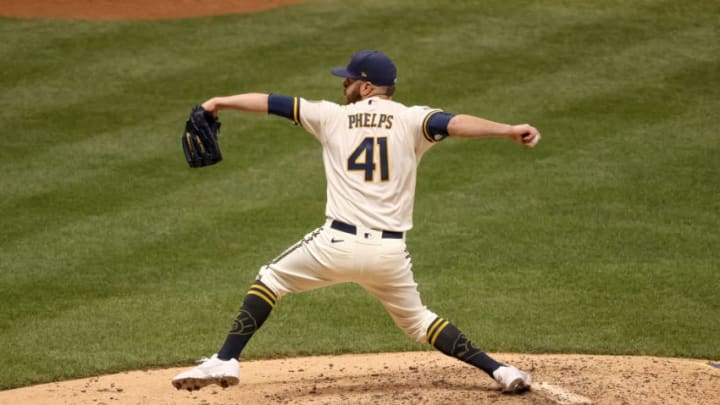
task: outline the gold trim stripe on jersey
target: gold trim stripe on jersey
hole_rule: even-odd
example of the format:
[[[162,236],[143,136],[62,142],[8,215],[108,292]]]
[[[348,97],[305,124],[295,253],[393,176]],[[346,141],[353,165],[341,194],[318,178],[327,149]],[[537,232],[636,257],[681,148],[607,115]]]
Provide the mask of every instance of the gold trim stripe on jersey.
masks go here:
[[[436,141],[429,132],[427,126],[428,123],[431,117],[436,114],[440,112],[439,109],[438,111],[434,111],[428,114],[423,121],[422,126],[423,134],[426,139],[431,143],[435,143]]]
[[[294,97],[293,100],[293,120],[296,124],[301,126],[301,124],[299,118],[299,101],[298,97]]]

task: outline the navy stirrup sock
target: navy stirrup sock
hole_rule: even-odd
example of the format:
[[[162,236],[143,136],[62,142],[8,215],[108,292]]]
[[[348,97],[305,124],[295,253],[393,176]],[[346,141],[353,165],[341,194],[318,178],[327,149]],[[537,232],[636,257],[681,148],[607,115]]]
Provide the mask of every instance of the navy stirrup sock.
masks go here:
[[[256,281],[251,287],[247,295],[244,300],[239,312],[235,319],[232,327],[222,347],[218,353],[218,358],[222,360],[228,360],[233,358],[238,359],[242,351],[255,332],[259,329],[268,317],[277,299],[277,297],[269,288],[259,281]]]
[[[491,358],[479,349],[473,346],[472,342],[459,330],[452,324],[439,317],[430,324],[427,334],[429,343],[446,355],[457,358],[462,361],[472,365],[484,371],[492,378],[494,378],[492,373],[502,365]]]

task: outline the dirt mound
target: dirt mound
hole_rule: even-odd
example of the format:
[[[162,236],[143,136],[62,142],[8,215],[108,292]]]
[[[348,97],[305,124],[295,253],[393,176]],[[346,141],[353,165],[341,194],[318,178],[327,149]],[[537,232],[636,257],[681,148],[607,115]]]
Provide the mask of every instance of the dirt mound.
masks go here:
[[[138,371],[28,387],[0,392],[0,403],[33,405],[50,404],[96,405],[105,404],[181,404],[204,405],[269,403],[286,404],[430,404],[453,403],[558,404],[720,404],[720,371],[715,363],[697,360],[645,357],[609,356],[493,354],[497,359],[533,372],[533,390],[520,395],[508,395],[501,393],[497,384],[482,372],[437,352],[413,352],[358,355],[325,356],[241,362],[241,384],[227,389],[211,386],[195,392],[176,391],[170,382],[172,377],[187,368]]]
[[[179,18],[240,13],[256,12],[295,3],[300,3],[304,0],[226,0],[220,1],[212,0],[71,0],[25,0],[21,1],[5,1],[0,8],[0,16],[23,18],[70,18],[96,20],[147,20]]]

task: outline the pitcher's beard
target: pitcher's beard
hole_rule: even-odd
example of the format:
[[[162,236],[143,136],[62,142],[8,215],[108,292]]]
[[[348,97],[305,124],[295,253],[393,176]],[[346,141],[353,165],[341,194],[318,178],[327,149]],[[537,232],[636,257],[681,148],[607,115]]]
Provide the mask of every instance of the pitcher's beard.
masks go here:
[[[359,86],[354,87],[350,92],[345,94],[345,98],[346,104],[351,104],[360,101],[361,99],[360,91]]]

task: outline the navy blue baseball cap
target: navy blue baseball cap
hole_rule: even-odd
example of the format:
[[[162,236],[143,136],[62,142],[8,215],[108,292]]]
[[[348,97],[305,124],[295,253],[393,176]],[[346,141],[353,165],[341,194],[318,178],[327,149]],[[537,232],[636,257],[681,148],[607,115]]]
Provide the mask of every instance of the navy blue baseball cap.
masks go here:
[[[336,67],[331,69],[331,73],[336,76],[359,80],[367,81],[379,86],[390,86],[395,84],[397,75],[396,67],[390,58],[381,52],[372,50],[363,50],[355,53],[352,57],[347,67]]]

